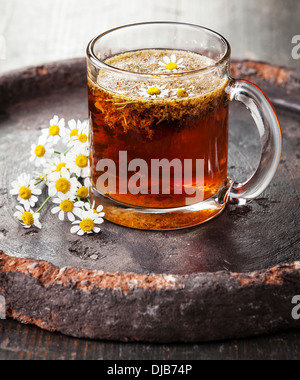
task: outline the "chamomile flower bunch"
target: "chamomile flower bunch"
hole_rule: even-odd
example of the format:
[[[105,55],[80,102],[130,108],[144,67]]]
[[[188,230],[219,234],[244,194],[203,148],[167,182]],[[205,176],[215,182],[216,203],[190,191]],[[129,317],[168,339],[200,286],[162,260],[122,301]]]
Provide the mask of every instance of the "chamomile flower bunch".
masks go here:
[[[66,124],[64,119],[55,116],[50,120],[49,127],[42,129],[41,135],[35,144],[31,145],[31,155],[29,159],[36,166],[37,171],[31,174],[22,173],[12,184],[11,194],[17,197],[18,204],[14,215],[25,229],[33,227],[42,228],[40,220],[41,213],[45,206],[50,202],[54,205],[48,208],[61,222],[66,221],[71,223],[70,232],[81,236],[85,234],[98,233],[102,230],[98,227],[103,223],[104,212],[102,206],[95,207],[90,201],[89,196],[90,181],[89,150],[89,129],[87,120],[83,122],[72,120]],[[40,206],[37,205],[45,192],[47,194],[46,198]]]

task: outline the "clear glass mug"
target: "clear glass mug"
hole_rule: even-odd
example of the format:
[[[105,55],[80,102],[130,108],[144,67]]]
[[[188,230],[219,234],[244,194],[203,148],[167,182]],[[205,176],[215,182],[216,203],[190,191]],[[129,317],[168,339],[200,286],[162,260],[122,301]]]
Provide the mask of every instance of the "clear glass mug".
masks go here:
[[[282,142],[280,126],[275,112],[269,100],[258,87],[246,81],[231,79],[230,74],[231,47],[221,35],[200,26],[169,22],[153,22],[125,26],[106,32],[92,40],[87,48],[90,127],[91,199],[104,206],[107,220],[128,227],[151,230],[164,230],[191,227],[210,220],[222,212],[228,202],[243,204],[258,197],[268,186],[276,173],[281,158]],[[243,103],[251,112],[259,132],[261,143],[261,160],[255,173],[246,183],[238,183],[228,178],[227,166],[228,158],[228,125],[229,103],[234,100]],[[161,70],[142,72],[141,65],[121,66],[129,58],[134,54],[144,63],[155,62],[156,55]],[[186,51],[204,60],[200,68],[186,69],[184,57]]]

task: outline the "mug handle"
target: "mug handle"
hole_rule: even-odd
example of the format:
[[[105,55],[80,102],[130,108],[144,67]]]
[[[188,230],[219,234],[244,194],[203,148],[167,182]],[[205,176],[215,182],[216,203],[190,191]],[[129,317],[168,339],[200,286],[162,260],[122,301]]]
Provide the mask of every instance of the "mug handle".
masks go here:
[[[246,204],[247,202],[256,198],[266,189],[274,177],[280,163],[282,151],[282,136],[279,121],[275,111],[269,99],[259,87],[245,80],[241,80],[231,79],[226,90],[228,98],[231,102],[235,100],[244,104],[249,109],[257,127],[259,132],[261,144],[261,157],[259,165],[256,171],[250,179],[243,183],[234,182],[233,186],[229,195],[229,202],[237,204]]]

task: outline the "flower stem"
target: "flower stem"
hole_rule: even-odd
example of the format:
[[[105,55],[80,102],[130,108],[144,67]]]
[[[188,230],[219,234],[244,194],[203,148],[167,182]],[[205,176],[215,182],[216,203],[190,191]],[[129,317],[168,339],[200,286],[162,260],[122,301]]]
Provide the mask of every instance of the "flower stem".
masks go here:
[[[63,155],[65,155],[70,152],[73,148],[73,146],[70,147],[70,148],[63,153]]]
[[[40,212],[52,197],[50,196],[49,196],[42,205],[35,213],[35,214]]]
[[[81,201],[82,200],[78,195],[76,196],[78,201]],[[82,210],[85,211],[84,207],[82,205]]]

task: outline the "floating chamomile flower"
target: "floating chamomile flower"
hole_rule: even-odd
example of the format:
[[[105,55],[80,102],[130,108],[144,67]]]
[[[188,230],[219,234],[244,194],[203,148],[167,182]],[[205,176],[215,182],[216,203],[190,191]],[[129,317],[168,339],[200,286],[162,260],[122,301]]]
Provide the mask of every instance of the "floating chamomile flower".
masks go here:
[[[37,145],[32,145],[31,148],[31,153],[30,162],[34,162],[36,167],[39,167],[45,165],[48,160],[51,159],[54,153],[54,150],[51,143],[47,143],[45,137],[40,137],[40,138]]]
[[[81,215],[82,207],[84,206],[84,202],[80,201],[75,202],[75,198],[70,199],[61,193],[58,197],[53,199],[53,203],[60,205],[56,207],[55,207],[51,210],[52,214],[58,214],[59,220],[64,221],[65,219],[65,214],[70,222],[75,222],[75,216],[80,215]]]
[[[141,88],[138,92],[139,95],[145,98],[157,99],[158,98],[165,98],[169,96],[169,90],[166,89],[166,86],[162,86],[158,87],[153,86],[146,89],[145,88]]]
[[[35,186],[35,180],[31,179],[30,175],[25,174],[21,174],[16,181],[15,180],[12,184],[13,189],[9,193],[13,195],[18,195],[18,201],[26,207],[34,207],[38,199],[35,195],[41,195],[42,191]]]
[[[67,197],[72,198],[77,192],[81,185],[77,178],[73,177],[71,178],[70,172],[64,167],[63,167],[60,172],[56,172],[52,174],[48,187],[49,196],[52,197],[58,194],[63,194]]]
[[[85,178],[89,177],[91,173],[89,163],[89,159],[88,155],[69,153],[67,156],[67,163],[66,167],[73,173],[78,177]]]
[[[102,217],[96,212],[93,212],[95,211],[91,209],[87,211],[81,211],[80,215],[78,215],[81,220],[77,220],[73,222],[74,226],[71,228],[70,232],[74,234],[79,234],[77,235],[82,236],[85,234],[98,233],[101,231],[100,227],[95,226],[97,225],[101,225],[104,221]]]
[[[181,89],[177,89],[171,90],[171,95],[172,97],[183,98],[189,97],[189,93],[183,88],[179,88]]]
[[[14,216],[19,220],[24,228],[30,228],[33,226],[37,227],[37,228],[41,229],[42,227],[41,223],[39,221],[40,214],[38,213],[34,213],[34,211],[30,209],[31,208],[27,206],[21,207],[23,206],[16,206],[17,212],[15,212]]]
[[[159,62],[159,66],[160,66],[159,70],[162,71],[175,73],[178,72],[178,69],[184,69],[185,67],[185,65],[183,63],[183,58],[182,58],[177,61],[176,55],[171,55],[171,57],[165,56],[162,61]]]
[[[54,116],[52,120],[51,118],[50,124],[50,128],[43,129],[42,132],[42,137],[45,137],[47,142],[54,143],[52,144],[57,144],[60,139],[65,135],[65,123],[64,119],[59,119],[59,117],[58,116]]]

